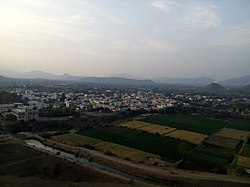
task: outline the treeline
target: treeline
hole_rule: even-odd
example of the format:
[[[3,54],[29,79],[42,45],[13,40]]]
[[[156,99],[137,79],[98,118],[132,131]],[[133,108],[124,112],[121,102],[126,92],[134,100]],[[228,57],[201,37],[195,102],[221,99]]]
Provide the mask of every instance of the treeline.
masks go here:
[[[0,94],[0,104],[5,104],[18,102],[22,102],[22,96],[18,95],[15,93],[9,93],[5,91],[1,91]]]
[[[76,116],[79,114],[76,111],[68,108],[47,108],[49,109],[44,109],[39,111],[39,116],[42,117],[57,117],[72,116]]]

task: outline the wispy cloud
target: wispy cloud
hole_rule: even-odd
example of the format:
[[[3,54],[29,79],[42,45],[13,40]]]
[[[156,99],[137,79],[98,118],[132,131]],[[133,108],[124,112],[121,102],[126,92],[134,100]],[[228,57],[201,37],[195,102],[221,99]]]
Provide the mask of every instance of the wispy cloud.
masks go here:
[[[202,4],[198,2],[191,2],[187,1],[186,3],[177,3],[176,1],[164,0],[153,0],[150,4],[151,6],[167,13],[167,14],[171,14],[171,15],[176,23],[180,28],[185,29],[189,31],[196,30],[202,30],[202,29],[218,27],[220,26],[222,21],[219,17],[216,12],[216,7],[213,5],[208,5]]]

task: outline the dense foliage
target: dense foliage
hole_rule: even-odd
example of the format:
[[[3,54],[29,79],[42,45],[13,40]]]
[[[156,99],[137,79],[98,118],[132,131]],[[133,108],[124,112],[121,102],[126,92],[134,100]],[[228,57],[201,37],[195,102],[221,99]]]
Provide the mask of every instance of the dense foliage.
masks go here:
[[[0,104],[5,104],[18,102],[22,102],[22,96],[18,95],[15,93],[9,93],[5,91],[1,91],[0,94]]]

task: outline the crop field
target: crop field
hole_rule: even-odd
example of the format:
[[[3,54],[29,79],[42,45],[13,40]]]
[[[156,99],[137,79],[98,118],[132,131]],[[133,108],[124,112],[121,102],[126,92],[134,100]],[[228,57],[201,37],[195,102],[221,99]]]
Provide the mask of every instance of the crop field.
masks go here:
[[[222,137],[231,138],[239,140],[245,140],[250,136],[250,132],[248,131],[239,130],[235,129],[225,128],[223,129],[216,134],[217,135]]]
[[[153,124],[140,121],[130,121],[130,122],[123,124],[118,125],[124,127],[125,127],[138,130],[143,131],[145,131],[149,133],[155,134],[164,135],[177,129],[175,129],[175,128],[163,126],[161,125],[157,125]]]
[[[246,168],[250,168],[250,158],[249,157],[239,156],[238,155],[238,159],[236,165],[239,166]]]
[[[166,135],[167,136],[172,137],[178,139],[184,140],[191,143],[196,144],[201,144],[208,136],[206,135],[194,132],[182,130],[178,130],[174,131]]]
[[[64,142],[68,144],[72,144],[76,146],[93,145],[97,144],[98,143],[103,142],[100,140],[88,137],[82,136],[78,134],[64,134],[62,135],[54,136],[53,139],[54,139],[58,141],[58,140],[62,142]]]
[[[148,123],[140,121],[130,121],[128,122],[119,124],[119,126],[123,127],[132,128],[130,129],[135,129],[146,126],[150,125],[150,123]]]
[[[159,156],[148,153],[138,150],[124,146],[108,142],[103,141],[98,139],[92,138],[85,136],[77,134],[63,134],[65,135],[54,136],[53,139],[59,141],[69,144],[77,146],[84,146],[89,145],[96,149],[97,150],[102,152],[106,154],[114,155],[118,157],[133,161],[139,163],[152,164],[154,161],[161,158]]]
[[[215,135],[211,136],[210,136],[208,140],[206,140],[206,143],[211,145],[223,147],[231,149],[236,149],[240,143],[240,140],[238,140],[230,138],[223,137]]]
[[[194,116],[182,115],[178,114],[176,115],[167,115],[154,117],[150,117],[143,119],[142,120],[142,121],[150,123],[162,125],[171,127],[183,130],[191,131],[203,134],[209,135],[214,133],[218,131],[223,128],[224,128],[225,124],[225,121],[223,120],[208,118],[198,116]]]
[[[154,162],[154,160],[159,160],[160,158],[159,156],[148,153],[138,150],[124,146],[104,141],[95,145],[95,149],[100,151],[106,154],[114,155],[121,158],[133,161],[134,162],[138,163],[153,164]]]
[[[163,126],[162,125],[158,125],[150,124],[151,125],[144,126],[136,129],[138,130],[145,131],[149,133],[163,135],[165,135],[176,130],[175,128]]]
[[[93,138],[99,139],[121,145],[129,147],[160,156],[162,159],[170,161],[177,161],[181,159],[185,153],[195,148],[196,145],[180,140],[168,137],[156,135],[127,128],[112,126],[114,127],[106,127],[91,129],[85,131],[80,133],[79,134]]]
[[[242,156],[249,157],[250,159],[250,144],[245,144],[243,151],[241,153]]]
[[[239,130],[250,131],[250,120],[244,120],[240,119],[242,120],[231,120],[227,122],[227,128],[237,129]]]
[[[206,161],[206,162],[221,165],[227,165],[231,163],[234,158],[235,153],[233,150],[229,149],[218,148],[211,146],[205,146],[207,147],[202,147],[197,150],[193,152],[189,155],[191,158],[195,160]]]

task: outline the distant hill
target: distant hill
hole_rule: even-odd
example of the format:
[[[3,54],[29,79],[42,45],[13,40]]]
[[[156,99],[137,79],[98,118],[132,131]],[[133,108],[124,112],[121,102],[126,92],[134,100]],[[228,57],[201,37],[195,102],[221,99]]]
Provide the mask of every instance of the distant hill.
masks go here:
[[[139,79],[127,73],[122,73],[120,74],[114,74],[109,77],[118,77],[132,79]]]
[[[248,86],[245,86],[239,89],[240,91],[246,93],[250,93],[250,85],[246,85]]]
[[[131,79],[119,77],[84,77],[77,81],[89,83],[110,84],[114,84],[127,85],[143,85],[156,84],[152,81],[150,80],[141,80]]]
[[[245,76],[237,78],[229,79],[225,81],[219,82],[221,85],[228,87],[241,87],[245,86],[250,85],[250,74],[249,76]]]
[[[215,80],[207,77],[190,78],[175,78],[161,77],[163,78],[159,78],[152,80],[158,83],[173,84],[177,84],[190,85],[194,85],[203,86],[211,83]]]
[[[217,83],[210,83],[212,84],[209,84],[203,88],[206,90],[209,91],[218,91],[226,89],[221,85]]]

